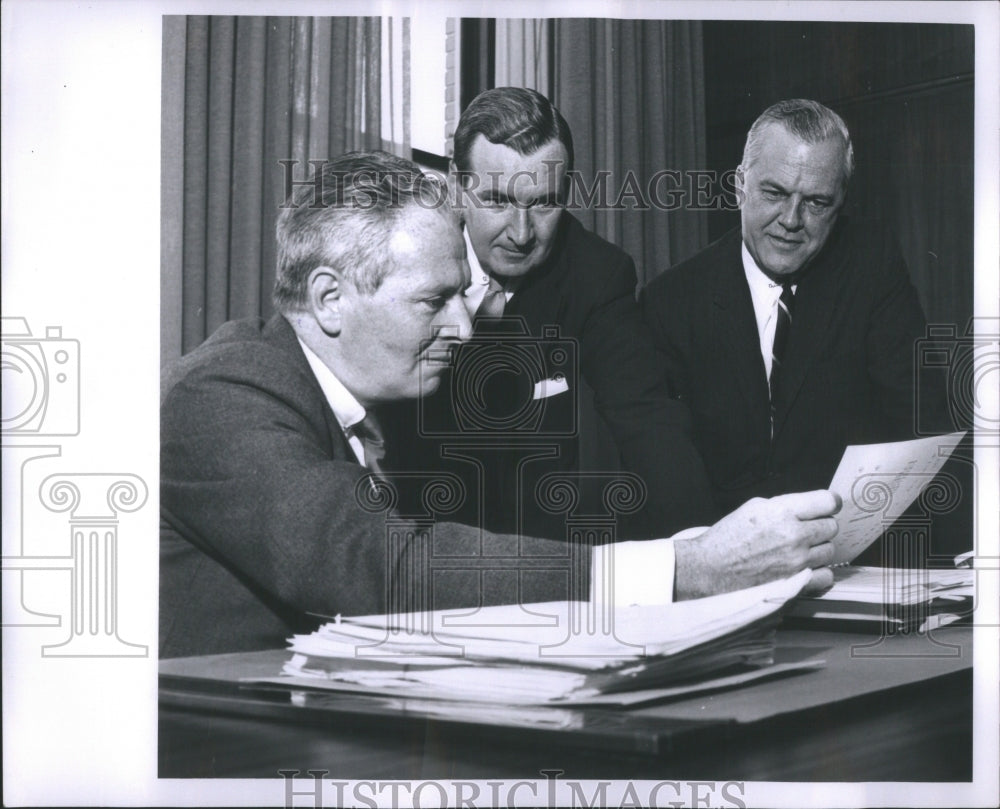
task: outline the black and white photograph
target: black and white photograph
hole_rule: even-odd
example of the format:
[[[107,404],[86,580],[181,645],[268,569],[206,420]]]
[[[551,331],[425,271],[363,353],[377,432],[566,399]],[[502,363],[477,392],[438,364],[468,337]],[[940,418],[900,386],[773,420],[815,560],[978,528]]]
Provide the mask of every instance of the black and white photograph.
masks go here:
[[[993,3],[286,3],[11,2],[3,4],[3,691],[4,805],[521,806],[994,806],[1000,798],[998,681],[1000,580],[999,8]]]

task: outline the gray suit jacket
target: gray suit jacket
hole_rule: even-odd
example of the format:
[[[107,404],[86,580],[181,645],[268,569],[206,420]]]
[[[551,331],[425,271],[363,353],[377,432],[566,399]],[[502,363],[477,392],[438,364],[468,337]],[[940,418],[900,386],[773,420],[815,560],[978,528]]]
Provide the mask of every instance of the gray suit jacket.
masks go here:
[[[444,608],[482,604],[585,597],[589,573],[589,552],[571,562],[580,574],[571,578],[567,543],[492,534],[458,524],[436,521],[428,541],[420,540],[421,525],[368,503],[367,471],[357,463],[286,319],[276,316],[266,323],[255,319],[227,323],[195,351],[164,370],[161,395],[161,506],[160,653],[162,657],[281,647],[290,633],[311,630],[322,616],[381,613],[394,609]],[[389,601],[393,588],[404,600]]]

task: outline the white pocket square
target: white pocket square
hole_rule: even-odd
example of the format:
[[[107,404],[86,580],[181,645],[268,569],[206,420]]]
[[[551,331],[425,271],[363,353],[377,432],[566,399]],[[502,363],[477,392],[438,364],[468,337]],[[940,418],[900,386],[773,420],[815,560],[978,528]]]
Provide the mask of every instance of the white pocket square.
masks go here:
[[[533,399],[538,400],[554,396],[561,393],[568,391],[569,387],[565,377],[558,373],[556,376],[536,382],[534,386]]]

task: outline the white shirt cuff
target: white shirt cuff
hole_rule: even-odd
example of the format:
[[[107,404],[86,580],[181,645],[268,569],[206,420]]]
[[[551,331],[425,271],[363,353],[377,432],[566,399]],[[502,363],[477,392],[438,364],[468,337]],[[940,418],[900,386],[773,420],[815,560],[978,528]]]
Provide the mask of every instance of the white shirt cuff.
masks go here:
[[[694,537],[706,531],[705,526],[687,529],[666,539],[620,542],[597,546],[592,550],[591,601],[596,604],[611,604],[615,606],[646,605],[659,605],[672,603],[675,571],[675,541]]]

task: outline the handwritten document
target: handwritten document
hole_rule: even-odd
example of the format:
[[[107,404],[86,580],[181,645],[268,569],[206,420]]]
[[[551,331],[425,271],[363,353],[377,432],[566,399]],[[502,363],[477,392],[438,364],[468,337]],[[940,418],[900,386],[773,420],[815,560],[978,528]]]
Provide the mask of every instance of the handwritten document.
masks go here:
[[[951,434],[893,443],[848,446],[829,488],[841,496],[844,505],[837,516],[839,531],[834,541],[836,549],[834,564],[849,562],[864,550],[904,512],[934,479],[966,432],[956,432]],[[932,492],[934,503],[947,502],[948,498],[962,496],[948,481],[939,481]]]

